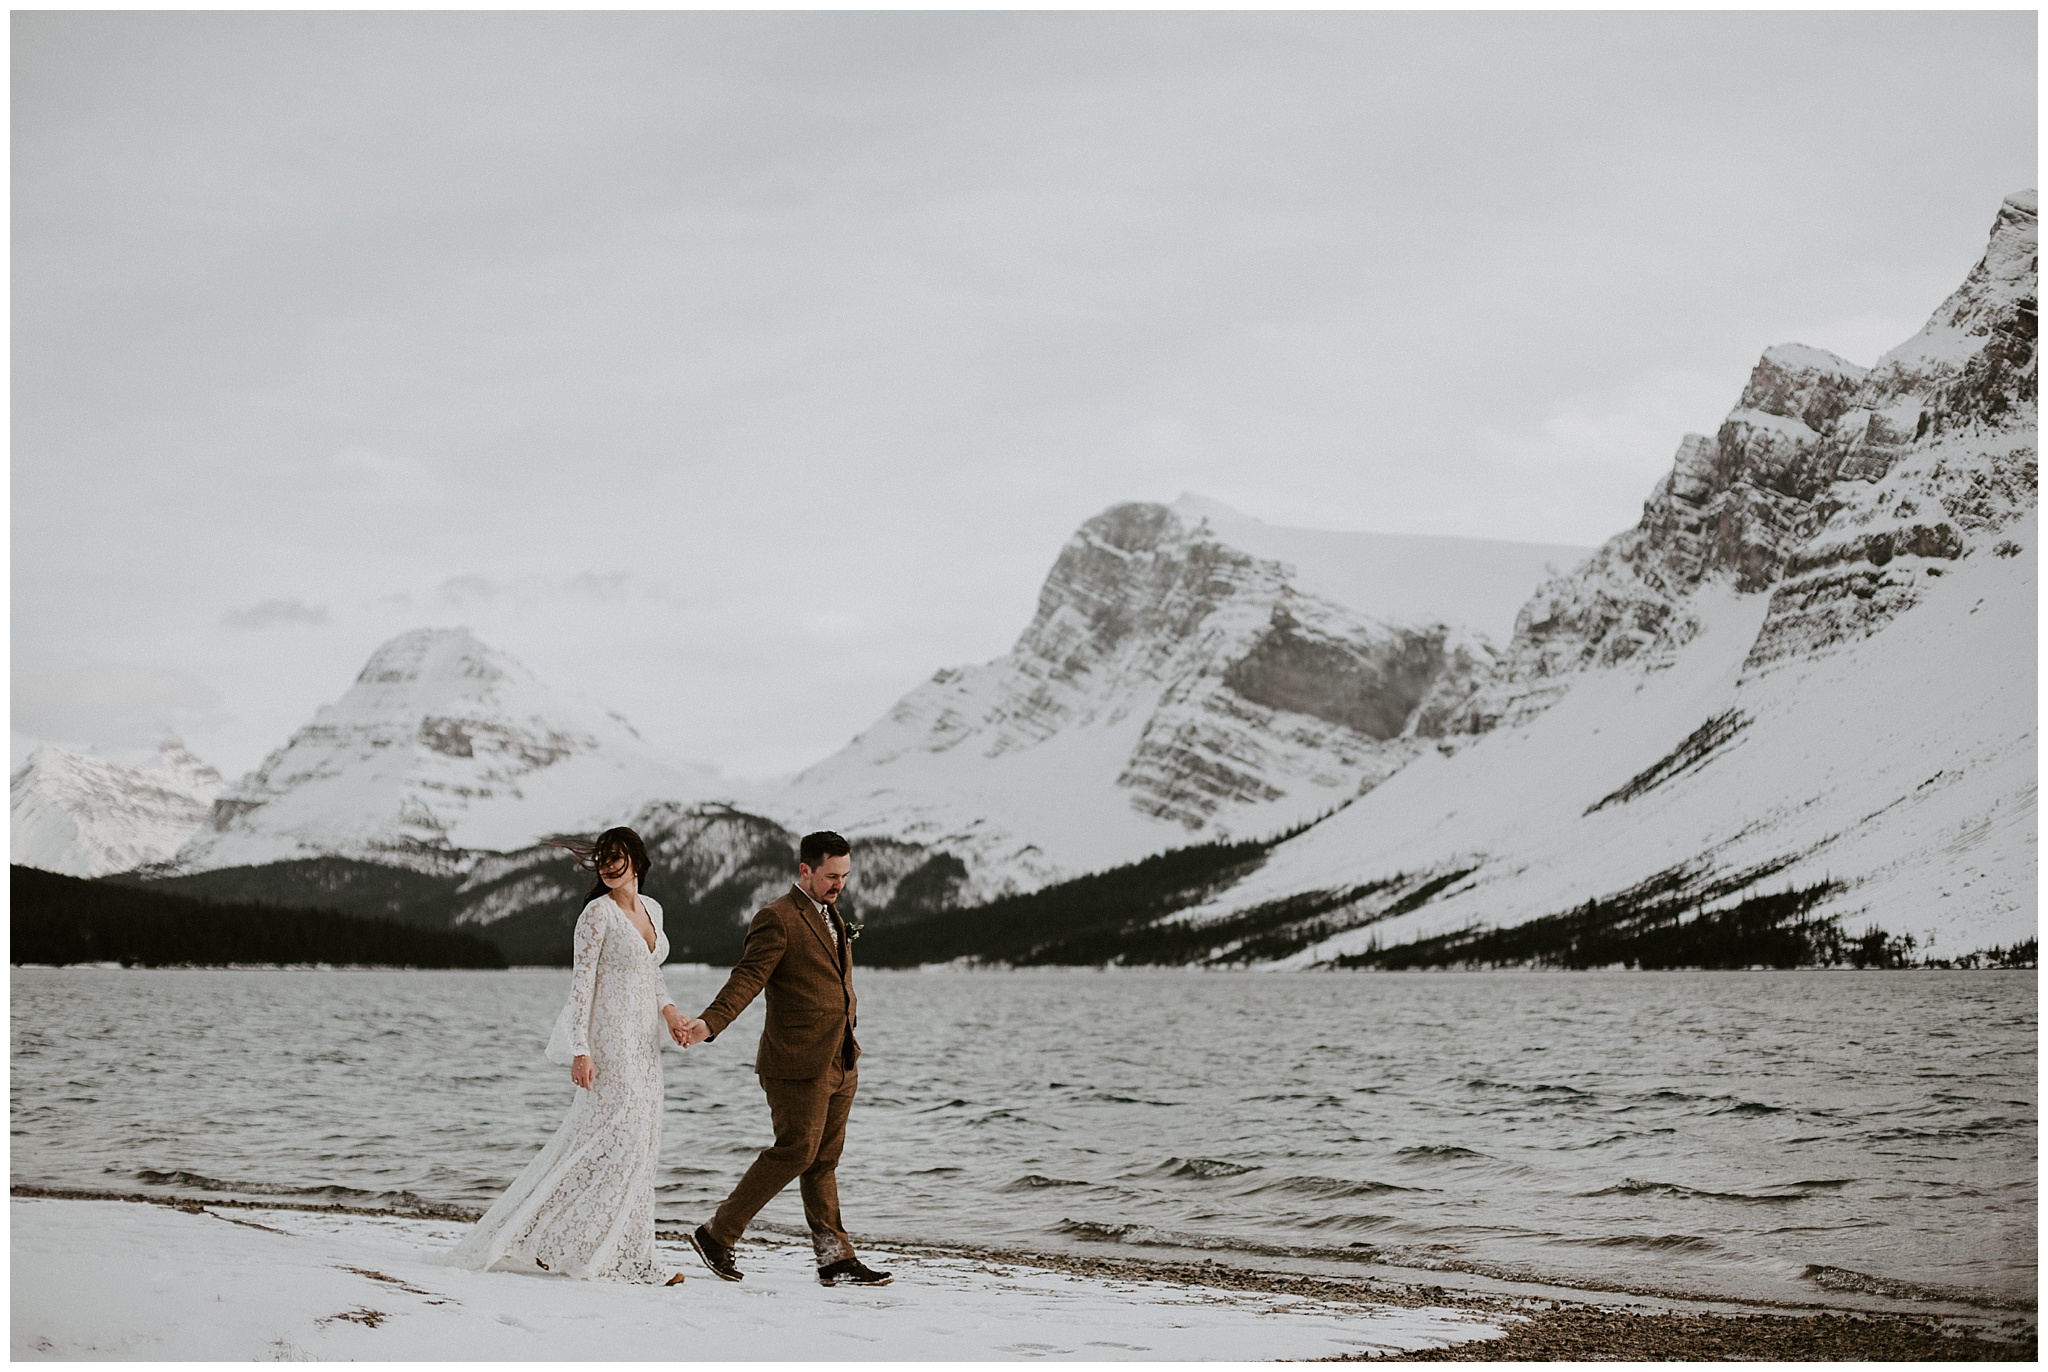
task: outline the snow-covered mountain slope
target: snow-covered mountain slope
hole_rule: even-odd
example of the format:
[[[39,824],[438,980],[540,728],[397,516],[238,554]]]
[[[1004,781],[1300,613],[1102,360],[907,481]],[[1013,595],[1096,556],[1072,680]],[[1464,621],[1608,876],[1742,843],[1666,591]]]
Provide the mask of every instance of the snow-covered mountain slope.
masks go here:
[[[437,871],[465,865],[474,850],[512,850],[553,832],[590,830],[620,821],[651,799],[701,799],[717,788],[712,773],[670,762],[656,753],[620,715],[592,701],[545,685],[518,663],[463,629],[416,629],[392,639],[373,654],[351,688],[218,799],[207,829],[178,851],[175,870],[192,871],[334,854]],[[608,667],[594,658],[584,685],[601,692]]]
[[[144,765],[130,765],[46,744],[38,746],[11,778],[11,862],[76,876],[96,877],[167,859],[208,822],[213,801],[222,789],[222,777],[173,738],[165,740],[156,759]]]
[[[1219,899],[1181,917],[1200,922],[1319,890],[1347,897],[1320,908],[1336,933],[1289,960],[1313,962],[1572,911],[1597,898],[1619,908],[1647,892],[1714,912],[1767,892],[1812,891],[1814,915],[1915,939],[1917,956],[1945,957],[2034,938],[2036,877],[2035,613],[2037,588],[2036,202],[2030,191],[2002,205],[1985,257],[1922,331],[1867,372],[1809,347],[1770,349],[1716,437],[1688,436],[1639,523],[1570,574],[1548,581],[1524,609],[1494,679],[1472,694],[1443,743],[1338,815],[1276,849],[1265,867]]]
[[[1481,635],[1426,613],[1442,608],[1498,614],[1517,576],[1524,595],[1556,547],[1503,548],[1477,540],[1407,540],[1271,528],[1205,501],[1184,498],[1178,505],[1121,504],[1087,521],[1062,550],[1044,585],[1037,613],[1008,656],[980,666],[941,671],[840,752],[799,776],[764,806],[794,828],[828,824],[855,836],[885,836],[963,858],[974,890],[984,897],[1123,862],[1192,841],[1283,832],[1349,801],[1410,761],[1492,667],[1493,649]],[[1380,602],[1416,617],[1382,616],[1304,589],[1305,583],[1371,600],[1377,571],[1389,573]],[[1305,579],[1292,558],[1315,570]]]

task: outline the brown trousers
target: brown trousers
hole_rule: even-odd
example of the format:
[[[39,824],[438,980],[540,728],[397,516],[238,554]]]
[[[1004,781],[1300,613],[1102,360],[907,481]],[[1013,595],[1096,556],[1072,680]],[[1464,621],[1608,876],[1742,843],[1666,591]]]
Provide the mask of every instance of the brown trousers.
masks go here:
[[[753,1217],[793,1179],[799,1179],[802,1202],[819,1266],[856,1256],[853,1246],[842,1225],[835,1170],[843,1150],[846,1125],[857,1087],[857,1070],[834,1061],[823,1075],[808,1079],[759,1078],[771,1110],[775,1143],[762,1150],[708,1224],[709,1235],[728,1247],[735,1247]]]

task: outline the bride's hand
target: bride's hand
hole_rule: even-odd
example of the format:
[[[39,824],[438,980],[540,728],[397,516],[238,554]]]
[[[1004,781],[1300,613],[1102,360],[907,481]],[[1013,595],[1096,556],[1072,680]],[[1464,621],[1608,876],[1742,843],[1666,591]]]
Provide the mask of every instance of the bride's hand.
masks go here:
[[[690,1046],[687,1027],[689,1023],[673,1005],[663,1006],[662,1013],[673,1041],[684,1048]]]
[[[572,1082],[579,1088],[590,1089],[594,1080],[594,1069],[591,1056],[583,1054],[579,1054],[574,1057],[571,1068]]]

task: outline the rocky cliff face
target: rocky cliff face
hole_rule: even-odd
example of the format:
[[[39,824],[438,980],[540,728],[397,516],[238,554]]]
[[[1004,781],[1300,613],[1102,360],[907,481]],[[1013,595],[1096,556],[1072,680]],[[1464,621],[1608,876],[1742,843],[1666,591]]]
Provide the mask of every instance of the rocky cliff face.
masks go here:
[[[624,718],[590,700],[544,686],[517,662],[461,629],[416,629],[378,648],[341,700],[323,707],[288,742],[215,801],[208,827],[179,851],[175,866],[187,871],[323,856],[356,857],[432,871],[455,870],[472,861],[473,850],[511,850],[549,833],[590,829],[616,822],[652,798],[691,799],[706,794],[712,777],[659,758]],[[593,665],[589,686],[603,687],[603,670]]]
[[[1815,449],[1799,545],[1787,553],[1774,580],[1770,611],[1747,662],[1752,669],[1827,650],[1875,632],[1923,599],[1930,584],[1968,555],[2010,555],[2003,531],[2037,506],[2037,201],[2026,191],[2002,204],[1984,257],[1918,335],[1879,359]]]
[[[1492,667],[1492,650],[1480,636],[1442,623],[1399,623],[1373,617],[1299,589],[1290,564],[1234,548],[1196,509],[1133,503],[1115,507],[1086,522],[1060,553],[1044,584],[1035,616],[1008,655],[988,665],[940,672],[834,758],[805,773],[769,807],[801,824],[835,822],[851,833],[885,835],[962,857],[981,894],[1021,888],[1191,841],[1283,830],[1345,803],[1415,757]]]
[[[1867,370],[1818,349],[1792,343],[1767,350],[1715,437],[1687,435],[1636,526],[1609,541],[1584,565],[1544,583],[1520,614],[1496,676],[1451,725],[1467,735],[1526,721],[1556,701],[1580,670],[1631,663],[1651,670],[1663,665],[1701,629],[1694,594],[1710,582],[1741,595],[1769,594],[1770,610],[1747,662],[1752,669],[1868,634],[1919,600],[1921,589],[1959,557],[1994,546],[2000,530],[2036,503],[2035,197],[2025,191],[2002,204],[1984,257],[1920,333]]]
[[[46,744],[36,749],[11,779],[11,861],[82,877],[97,877],[165,860],[206,825],[223,778],[174,739],[169,739],[150,765],[128,765]]]
[[[1425,943],[1449,960],[1518,945],[1487,930],[1545,928],[1560,942],[1641,949],[1678,930],[1769,930],[1780,917],[1882,958],[2005,956],[2034,936],[2036,779],[2035,640],[2037,503],[2036,200],[2026,191],[2000,206],[1984,256],[1920,332],[1867,369],[1797,344],[1768,350],[1714,437],[1687,436],[1637,523],[1572,571],[1546,580],[1521,612],[1495,673],[1448,713],[1446,743],[1332,818],[1282,846],[1235,891],[1185,919],[1225,931],[1255,922],[1266,949],[1288,946],[1277,930],[1296,907],[1314,913],[1295,930],[1294,960],[1392,966]]]

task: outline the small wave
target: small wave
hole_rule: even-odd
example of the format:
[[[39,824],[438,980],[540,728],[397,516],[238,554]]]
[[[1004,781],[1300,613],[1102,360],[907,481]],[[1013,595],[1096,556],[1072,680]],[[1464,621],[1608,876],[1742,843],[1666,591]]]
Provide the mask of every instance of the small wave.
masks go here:
[[[1680,1103],[1692,1105],[1710,1105],[1718,1107],[1700,1112],[1706,1115],[1736,1114],[1741,1115],[1766,1115],[1784,1113],[1791,1107],[1776,1106],[1725,1095],[1695,1093],[1666,1088],[1642,1094],[1637,1099],[1655,1102]]]
[[[1204,1180],[1218,1179],[1244,1175],[1260,1169],[1255,1165],[1245,1165],[1222,1160],[1201,1158],[1185,1159],[1171,1157],[1156,1167],[1137,1175],[1145,1175]]]
[[[1087,1101],[1102,1103],[1137,1104],[1151,1106],[1172,1107],[1183,1103],[1154,1100],[1104,1092],[1096,1092],[1080,1098]]]
[[[1361,1242],[1340,1247],[1278,1244],[1239,1237],[1168,1230],[1140,1223],[1105,1223],[1067,1218],[1052,1226],[1052,1232],[1085,1241],[1130,1246],[1170,1247],[1203,1251],[1243,1253],[1268,1257],[1306,1257],[1349,1262],[1377,1262],[1377,1248]]]
[[[977,1128],[993,1124],[1010,1123],[1030,1123],[1027,1116],[1008,1109],[997,1109],[970,1121],[969,1126]]]
[[[1697,1235],[1665,1234],[1661,1235],[1613,1235],[1594,1238],[1568,1238],[1562,1242],[1584,1246],[1610,1248],[1627,1248],[1659,1252],[1723,1252],[1723,1246],[1709,1239]]]
[[[1610,1196],[1652,1196],[1664,1198],[1771,1204],[1793,1202],[1805,1199],[1806,1195],[1799,1191],[1768,1193],[1727,1193],[1687,1187],[1679,1184],[1645,1181],[1629,1178],[1620,1184],[1578,1194],[1587,1198]]]
[[[1165,1242],[1160,1232],[1151,1226],[1131,1223],[1109,1224],[1064,1218],[1053,1227],[1054,1232],[1085,1240],[1110,1243],[1134,1243]]]
[[[1808,1265],[1801,1274],[1803,1279],[1826,1291],[1874,1295],[1892,1299],[1925,1302],[1950,1302],[1990,1309],[2013,1310],[2033,1310],[2033,1303],[2003,1299],[1960,1288],[1925,1285],[1824,1265]]]
[[[999,1188],[1004,1191],[1024,1191],[1048,1188],[1087,1186],[1087,1182],[1046,1177],[1038,1174],[1026,1174]]]
[[[1368,1196],[1388,1192],[1414,1191],[1418,1188],[1368,1180],[1348,1180],[1312,1175],[1283,1178],[1249,1188],[1239,1193],[1247,1196],[1280,1193],[1303,1194],[1332,1199]]]
[[[1470,1089],[1512,1091],[1533,1094],[1560,1094],[1585,1097],[1588,1093],[1566,1085],[1558,1084],[1541,1084],[1529,1085],[1497,1082],[1486,1079],[1471,1079],[1466,1084]]]
[[[1987,1120],[1971,1120],[1945,1126],[1898,1126],[1872,1132],[1865,1137],[1872,1141],[1943,1140],[1974,1137],[1981,1135],[2000,1136],[2030,1127],[2031,1121],[2001,1117]]]
[[[1397,1217],[1372,1214],[1355,1215],[1334,1215],[1312,1220],[1297,1221],[1303,1229],[1319,1231],[1331,1230],[1346,1231],[1359,1231],[1381,1229],[1402,1223]],[[1368,1246],[1360,1243],[1349,1245],[1354,1248]]]
[[[333,1201],[370,1202],[391,1206],[424,1206],[431,1203],[409,1190],[374,1190],[334,1184],[321,1185],[225,1180],[182,1169],[167,1170],[142,1169],[129,1174],[138,1182],[151,1186],[226,1194],[292,1197]]]
[[[268,1195],[315,1195],[360,1198],[394,1194],[341,1186],[311,1186],[255,1181],[229,1181],[182,1169],[165,1171],[141,1169],[131,1175],[144,1185],[187,1188],[212,1192],[229,1192]]]
[[[1400,1148],[1394,1156],[1398,1157],[1418,1160],[1440,1158],[1460,1158],[1485,1159],[1487,1155],[1463,1147],[1447,1145],[1420,1145]]]

